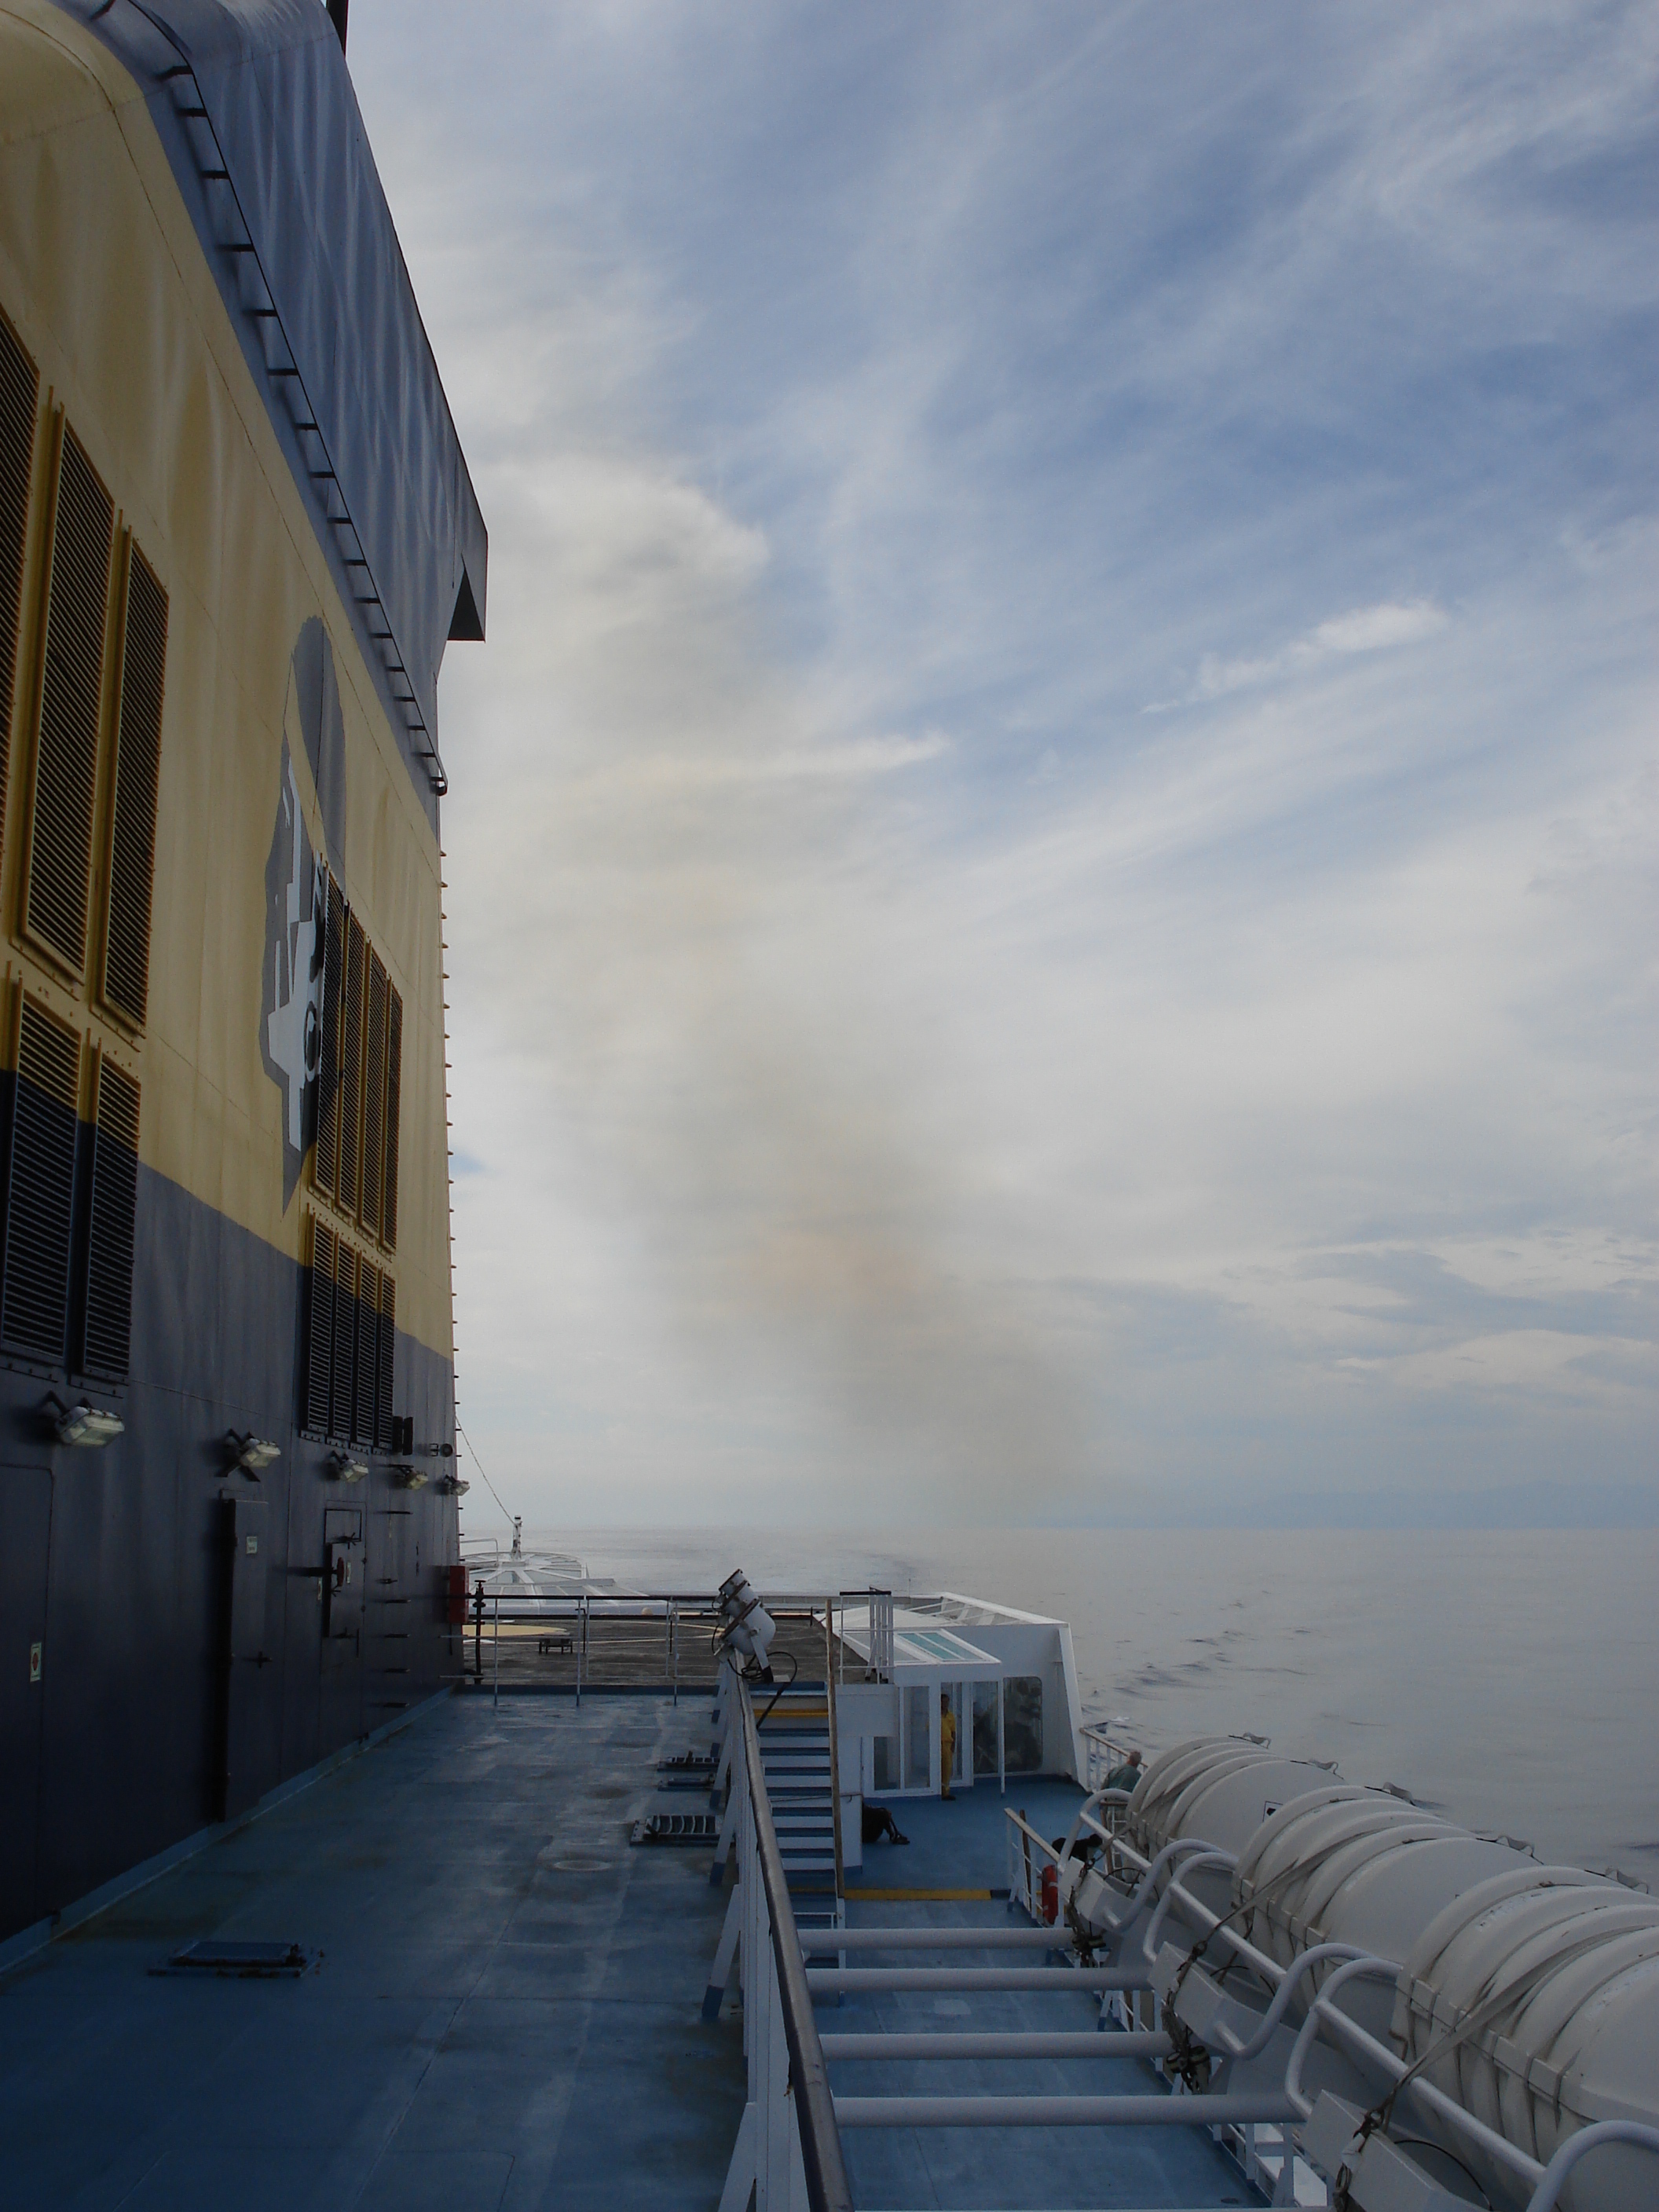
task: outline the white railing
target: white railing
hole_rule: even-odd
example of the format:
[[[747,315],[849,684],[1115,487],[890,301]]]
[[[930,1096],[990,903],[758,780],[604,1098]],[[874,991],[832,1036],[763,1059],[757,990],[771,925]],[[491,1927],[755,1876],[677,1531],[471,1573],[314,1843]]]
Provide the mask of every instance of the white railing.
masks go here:
[[[1048,1867],[1058,1869],[1061,1853],[1050,1840],[1041,1836],[1018,1811],[1005,1808],[1006,1838],[1010,1905],[1022,1906],[1033,1921],[1052,1925],[1042,1899],[1042,1871]]]
[[[771,1814],[755,1720],[747,1690],[729,1660],[721,1670],[726,1731],[720,1771],[729,1772],[731,1793],[714,1870],[723,1869],[727,1837],[737,1843],[738,1875],[703,2008],[705,2020],[715,2016],[734,1963],[740,1978],[747,2075],[746,2101],[720,2202],[720,2212],[746,2212],[752,2194],[755,2212],[853,2212],[825,2062],[815,2021],[802,1951]]]
[[[1100,1723],[1085,1723],[1079,1731],[1083,1743],[1085,1765],[1085,1787],[1091,1794],[1103,1787],[1106,1775],[1126,1762],[1131,1745],[1114,1736]]]

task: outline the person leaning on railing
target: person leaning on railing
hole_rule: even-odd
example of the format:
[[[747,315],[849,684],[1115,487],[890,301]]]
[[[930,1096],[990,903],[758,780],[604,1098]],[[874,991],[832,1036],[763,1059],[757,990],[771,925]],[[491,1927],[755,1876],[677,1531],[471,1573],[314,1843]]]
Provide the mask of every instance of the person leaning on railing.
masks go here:
[[[1124,1762],[1115,1767],[1106,1776],[1103,1787],[1108,1790],[1122,1790],[1133,1792],[1142,1778],[1142,1754],[1138,1747],[1129,1751]]]

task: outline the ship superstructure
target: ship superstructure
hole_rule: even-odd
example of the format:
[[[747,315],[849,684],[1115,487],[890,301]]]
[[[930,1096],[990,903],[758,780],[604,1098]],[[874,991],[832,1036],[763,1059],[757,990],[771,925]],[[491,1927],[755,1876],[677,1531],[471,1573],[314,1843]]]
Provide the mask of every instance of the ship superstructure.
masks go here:
[[[436,681],[447,641],[483,635],[486,535],[331,17],[317,0],[4,0],[0,6],[0,1938],[51,1929],[55,1915],[392,1723],[435,1686],[447,1641],[456,1522]]]

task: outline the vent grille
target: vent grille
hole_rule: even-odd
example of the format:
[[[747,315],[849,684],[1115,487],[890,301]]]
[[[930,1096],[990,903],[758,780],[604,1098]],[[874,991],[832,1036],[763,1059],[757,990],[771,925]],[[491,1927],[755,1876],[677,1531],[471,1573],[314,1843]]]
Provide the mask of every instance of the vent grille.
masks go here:
[[[358,1256],[347,1247],[337,1247],[337,1282],[332,1333],[332,1370],[329,1433],[343,1437],[349,1437],[353,1428],[354,1387],[355,1316],[358,1279]]]
[[[168,598],[137,547],[132,546],[129,565],[124,640],[103,995],[106,1003],[142,1028],[146,1018],[161,722],[168,616]]]
[[[368,1010],[363,1109],[363,1150],[361,1221],[367,1234],[379,1239],[382,1224],[382,1174],[385,1150],[386,1014],[387,975],[382,963],[371,949],[368,955]]]
[[[12,1344],[57,1363],[64,1358],[70,1275],[81,1038],[26,994],[22,1000],[7,1212],[3,1287],[0,1291],[0,1333]]]
[[[403,1007],[397,988],[388,984],[385,1160],[384,1167],[381,1242],[388,1252],[397,1249]]]
[[[96,1126],[94,1144],[84,1348],[85,1364],[94,1371],[125,1376],[130,1363],[130,1354],[140,1107],[140,1087],[108,1060],[100,1064]]]
[[[359,1294],[356,1311],[356,1370],[352,1431],[354,1440],[372,1446],[375,1440],[379,1327],[380,1273],[374,1263],[365,1259],[360,1262]]]
[[[112,503],[73,432],[64,424],[59,462],[26,908],[27,933],[55,953],[77,976],[84,970],[93,809],[95,787],[102,667],[113,520]]]
[[[328,878],[325,938],[320,1051],[319,1054],[318,1131],[313,1161],[313,1186],[332,1197],[338,1170],[340,1119],[340,1021],[345,945],[345,908],[339,888],[331,875]]]
[[[379,1449],[390,1450],[398,1448],[393,1423],[393,1365],[395,1345],[396,1285],[389,1278],[382,1277],[379,1320],[379,1355],[377,1371],[376,1438]]]
[[[0,313],[0,823],[3,826],[9,769],[29,495],[39,392],[38,370]]]
[[[313,1221],[313,1260],[307,1283],[308,1306],[303,1322],[307,1359],[302,1426],[316,1433],[331,1433],[331,1382],[335,1321],[337,1239],[322,1223]]]
[[[363,975],[365,958],[365,934],[355,915],[348,915],[341,1030],[340,1120],[340,1151],[335,1195],[343,1211],[354,1217],[358,1212],[360,1191],[362,1076],[363,1055]]]

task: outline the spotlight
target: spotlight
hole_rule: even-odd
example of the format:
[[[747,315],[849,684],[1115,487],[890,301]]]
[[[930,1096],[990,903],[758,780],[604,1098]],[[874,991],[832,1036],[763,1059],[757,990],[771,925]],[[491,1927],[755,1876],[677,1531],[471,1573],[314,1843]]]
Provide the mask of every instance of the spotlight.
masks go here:
[[[411,1466],[399,1466],[392,1471],[399,1486],[409,1490],[416,1490],[426,1486],[430,1479],[426,1473]]]
[[[352,1458],[343,1453],[337,1452],[331,1455],[329,1464],[333,1479],[344,1483],[358,1483],[367,1479],[369,1470],[367,1463]]]
[[[231,1430],[227,1432],[226,1443],[235,1455],[234,1465],[253,1480],[258,1480],[262,1470],[281,1457],[281,1448],[275,1443],[258,1437],[251,1431],[244,1433]]]
[[[53,1394],[49,1394],[45,1403],[57,1413],[54,1426],[57,1441],[69,1447],[100,1448],[125,1432],[125,1424],[117,1414],[82,1403],[69,1407]]]

